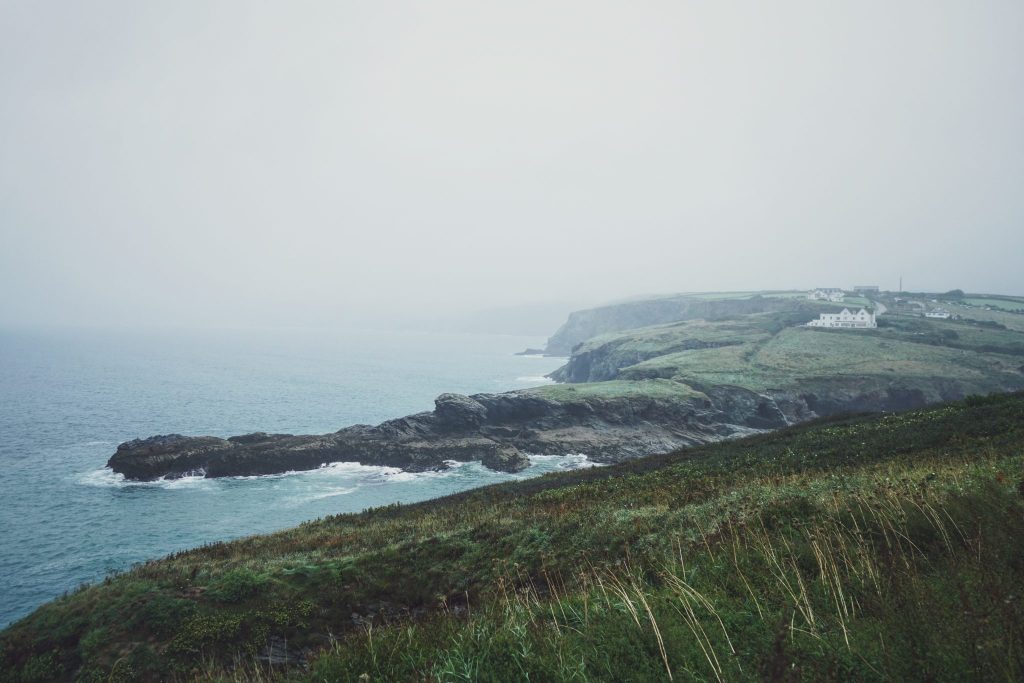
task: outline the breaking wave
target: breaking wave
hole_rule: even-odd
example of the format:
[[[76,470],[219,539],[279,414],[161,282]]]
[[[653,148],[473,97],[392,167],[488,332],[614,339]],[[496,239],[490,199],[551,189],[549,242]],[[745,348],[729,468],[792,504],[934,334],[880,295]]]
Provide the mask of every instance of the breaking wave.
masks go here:
[[[521,377],[517,377],[516,380],[518,382],[539,383],[544,384],[554,383],[554,380],[548,377],[544,376],[523,376]]]
[[[151,481],[133,481],[107,467],[80,473],[74,480],[80,485],[104,488],[157,488],[170,490],[237,484],[244,482],[267,482],[289,478],[307,478],[312,483],[322,479],[324,483],[350,479],[355,485],[380,485],[441,479],[456,476],[500,480],[515,478],[515,476],[489,470],[478,461],[450,461],[445,461],[447,469],[411,472],[394,467],[366,465],[355,462],[338,462],[327,464],[315,469],[271,474],[214,478],[207,478],[202,470],[177,478],[161,478]],[[564,455],[529,455],[531,466],[520,475],[530,476],[550,471],[562,471],[601,466],[583,454]],[[354,489],[343,488],[327,494],[314,496],[311,500],[349,493]]]
[[[583,469],[604,466],[604,463],[599,463],[589,459],[585,454],[571,454],[567,455],[530,455],[528,456],[532,464],[537,465],[543,465],[553,470],[568,470]]]

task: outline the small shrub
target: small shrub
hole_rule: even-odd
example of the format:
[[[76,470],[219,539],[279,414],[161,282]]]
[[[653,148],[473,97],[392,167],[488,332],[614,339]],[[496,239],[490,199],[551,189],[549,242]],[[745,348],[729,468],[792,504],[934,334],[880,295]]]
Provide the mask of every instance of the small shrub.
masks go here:
[[[173,597],[162,593],[158,593],[145,603],[140,611],[140,615],[148,628],[158,635],[169,635],[177,631],[181,624],[194,614],[196,606],[192,601]],[[220,600],[226,602],[231,600]]]
[[[239,603],[257,594],[267,580],[265,576],[260,575],[248,569],[236,569],[226,573],[212,583],[206,594],[212,600],[223,603],[234,604]]]
[[[29,683],[52,681],[61,677],[65,671],[60,663],[58,653],[54,651],[43,654],[34,655],[28,659],[22,668],[20,680]]]

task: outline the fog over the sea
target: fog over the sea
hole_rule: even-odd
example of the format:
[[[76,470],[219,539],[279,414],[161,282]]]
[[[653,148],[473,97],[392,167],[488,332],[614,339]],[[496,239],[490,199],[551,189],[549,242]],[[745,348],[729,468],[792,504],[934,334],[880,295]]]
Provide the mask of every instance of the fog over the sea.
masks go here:
[[[1019,0],[578,1],[285,2],[1,0],[0,13],[0,324],[143,325],[353,324],[454,317],[483,310],[560,301],[571,307],[647,293],[874,284],[895,289],[902,273],[906,288],[1024,293],[1024,3]]]

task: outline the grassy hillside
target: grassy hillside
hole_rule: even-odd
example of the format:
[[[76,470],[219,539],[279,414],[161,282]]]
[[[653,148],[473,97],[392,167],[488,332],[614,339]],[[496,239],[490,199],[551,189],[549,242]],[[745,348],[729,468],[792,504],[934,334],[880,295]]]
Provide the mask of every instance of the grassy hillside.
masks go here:
[[[765,340],[730,347],[692,350],[662,356],[624,369],[620,374],[623,378],[671,377],[683,382],[693,381],[702,384],[731,384],[757,391],[796,385],[812,380],[831,381],[838,377],[900,379],[911,385],[915,379],[945,378],[969,382],[979,392],[997,390],[1002,384],[1001,375],[1006,375],[1009,381],[1018,380],[1024,357],[1002,354],[970,352],[946,346],[924,344],[883,334],[866,334],[854,331],[789,328]]]
[[[971,296],[964,299],[964,303],[974,306],[988,307],[1011,312],[1024,312],[1024,300],[1014,297],[979,297]]]
[[[0,681],[60,679],[107,680],[195,679],[382,680],[803,680],[1022,680],[1024,671],[1024,394],[975,399],[904,414],[835,419],[632,462],[481,489],[413,506],[394,506],[311,522],[285,532],[205,547],[155,561],[49,604],[0,634]]]
[[[692,320],[598,336],[579,346],[566,366],[554,375],[568,381],[668,379],[702,388],[714,385],[734,385],[761,392],[771,389],[813,390],[817,386],[834,386],[837,380],[853,384],[859,381],[866,385],[897,385],[905,389],[925,387],[933,394],[937,384],[957,384],[967,389],[961,393],[981,393],[1024,387],[1024,332],[970,321],[883,317],[877,330],[847,330],[798,327],[800,322],[810,317],[805,310],[744,315],[716,321]]]

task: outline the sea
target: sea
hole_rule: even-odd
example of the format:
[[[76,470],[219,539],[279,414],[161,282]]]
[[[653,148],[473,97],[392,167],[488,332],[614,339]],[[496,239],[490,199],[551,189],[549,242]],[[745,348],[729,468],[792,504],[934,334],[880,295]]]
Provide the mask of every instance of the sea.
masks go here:
[[[312,519],[400,502],[410,503],[484,485],[591,465],[583,455],[533,455],[529,469],[517,474],[496,473],[475,462],[457,464],[443,472],[414,473],[341,461],[314,471],[266,476],[210,479],[196,477],[145,483],[127,481],[104,466],[121,441],[167,433],[228,436],[257,431],[302,434],[327,433],[355,423],[375,424],[387,419],[431,409],[437,394],[495,392],[540,385],[564,359],[514,355],[523,348],[543,346],[543,339],[521,336],[291,328],[264,330],[0,330],[0,628],[66,592],[149,559],[208,543],[279,530]]]

